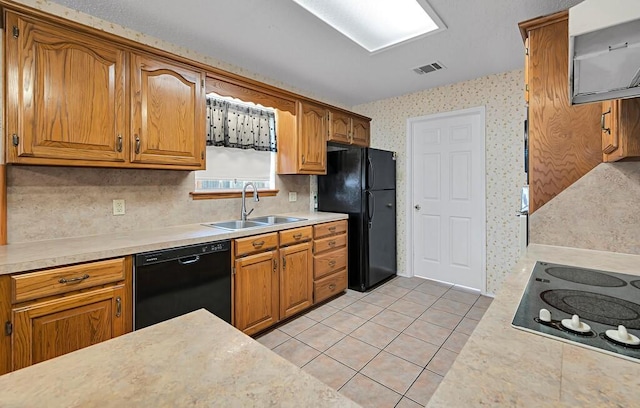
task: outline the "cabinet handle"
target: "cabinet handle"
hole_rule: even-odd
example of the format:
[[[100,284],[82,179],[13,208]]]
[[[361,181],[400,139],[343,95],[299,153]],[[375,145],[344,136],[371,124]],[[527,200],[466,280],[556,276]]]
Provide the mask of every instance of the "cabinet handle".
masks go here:
[[[300,240],[302,238],[302,234],[300,233],[296,234],[294,234],[293,237],[295,240]]]
[[[336,286],[335,284],[330,284],[329,287],[330,290],[333,291],[335,290]]]
[[[277,270],[277,259],[274,259],[273,262],[273,271],[276,272]]]
[[[121,135],[118,135],[117,138],[116,148],[118,152],[122,152],[123,144],[123,139]]]
[[[332,240],[333,241],[329,241],[328,244],[329,247],[334,247],[336,245],[336,241]]]
[[[262,247],[265,243],[265,241],[263,240],[261,241],[253,241],[252,244],[254,248],[258,248]]]
[[[329,261],[328,264],[330,267],[334,267],[336,264],[336,260],[333,259]]]
[[[282,267],[284,271],[286,268],[286,259],[284,256],[282,259]]]
[[[84,274],[83,276],[72,278],[66,279],[68,278],[61,278],[59,279],[59,283],[63,284],[76,282],[80,282],[85,280],[89,278],[91,276],[87,274]]]
[[[120,317],[121,316],[122,308],[122,304],[121,297],[117,296],[115,300],[116,302],[116,317]]]
[[[332,226],[327,229],[331,232],[335,232],[336,230],[336,226]]]
[[[305,164],[306,159],[305,161],[305,155],[302,155],[302,164]]]
[[[611,129],[609,128],[605,128],[605,115],[610,114],[611,112],[611,107],[609,107],[608,111],[601,114],[601,130],[606,133],[609,134],[611,134]]]
[[[135,153],[138,154],[140,153],[140,149],[141,145],[140,139],[138,135],[135,135]]]

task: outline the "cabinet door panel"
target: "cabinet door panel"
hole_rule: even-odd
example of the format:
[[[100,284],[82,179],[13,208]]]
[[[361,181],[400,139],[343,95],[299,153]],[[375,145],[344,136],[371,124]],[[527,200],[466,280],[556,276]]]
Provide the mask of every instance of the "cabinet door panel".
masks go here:
[[[191,70],[180,65],[142,55],[134,55],[132,67],[132,96],[131,159],[133,163],[163,164],[189,166],[196,168],[204,168],[205,126],[205,104],[203,88],[204,73],[195,70]]]
[[[311,242],[280,249],[281,261],[280,290],[280,318],[283,319],[293,315],[309,307],[313,304],[313,275],[312,271],[313,265],[312,259]]]
[[[97,39],[43,23],[36,22],[7,13],[8,27],[16,26],[20,33],[17,38],[13,36],[7,38],[7,122],[8,146],[13,146],[8,151],[8,161],[43,164],[56,162],[38,159],[56,159],[125,162],[124,140],[126,136],[125,71],[125,52]],[[11,136],[14,132],[20,139],[19,145],[15,147]]]
[[[326,159],[327,111],[324,107],[304,102],[300,103],[300,152],[299,150],[300,170],[315,174],[326,174]]]
[[[276,323],[279,319],[279,300],[277,251],[271,251],[237,259],[234,264],[236,269],[234,286],[235,296],[234,300],[235,310],[235,323],[237,328],[250,335],[258,332]]]
[[[14,330],[13,335],[12,365],[15,370],[95,344],[123,334],[125,330],[125,291],[123,285],[119,285],[37,303],[12,310]]]
[[[367,147],[370,145],[370,121],[358,118],[352,118],[352,144]]]
[[[350,116],[340,112],[331,112],[330,118],[331,118],[330,124],[329,141],[337,142],[347,144],[351,144],[351,120]]]

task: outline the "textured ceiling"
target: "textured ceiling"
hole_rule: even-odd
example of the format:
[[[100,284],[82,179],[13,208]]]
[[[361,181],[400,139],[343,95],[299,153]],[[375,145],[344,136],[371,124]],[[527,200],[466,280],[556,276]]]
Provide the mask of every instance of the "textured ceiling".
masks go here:
[[[447,26],[447,30],[372,55],[290,0],[156,0],[152,2],[129,0],[53,0],[60,4],[222,60],[308,92],[320,98],[350,106],[523,67],[523,47],[517,24],[521,21],[562,10],[577,4],[581,0],[428,0],[431,6]],[[447,69],[424,75],[417,75],[412,69],[439,60]]]

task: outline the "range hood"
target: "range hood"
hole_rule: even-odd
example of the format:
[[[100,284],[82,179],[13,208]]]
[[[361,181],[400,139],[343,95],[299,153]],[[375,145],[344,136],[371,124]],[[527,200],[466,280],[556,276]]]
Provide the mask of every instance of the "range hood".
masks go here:
[[[569,88],[571,104],[577,104],[624,98],[640,97],[640,0],[586,0],[569,9]]]

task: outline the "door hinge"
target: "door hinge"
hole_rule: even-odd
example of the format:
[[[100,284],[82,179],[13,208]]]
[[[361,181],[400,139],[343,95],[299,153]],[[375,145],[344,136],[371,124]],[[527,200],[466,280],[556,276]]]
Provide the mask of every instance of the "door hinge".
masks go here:
[[[525,48],[525,55],[527,55],[528,57],[529,53],[529,48],[527,48],[529,47]]]
[[[12,30],[12,34],[14,38],[18,38],[20,33],[20,31],[18,27],[17,26],[13,26]]]
[[[14,146],[18,146],[19,144],[19,137],[16,133],[12,134],[12,143]]]
[[[234,266],[232,269],[232,274],[235,275],[236,273],[236,269]]]
[[[201,153],[201,159],[204,160],[205,158],[205,153],[203,150]]]
[[[12,323],[9,321],[8,320],[5,324],[5,334],[6,336],[10,336],[12,335],[13,327]]]

